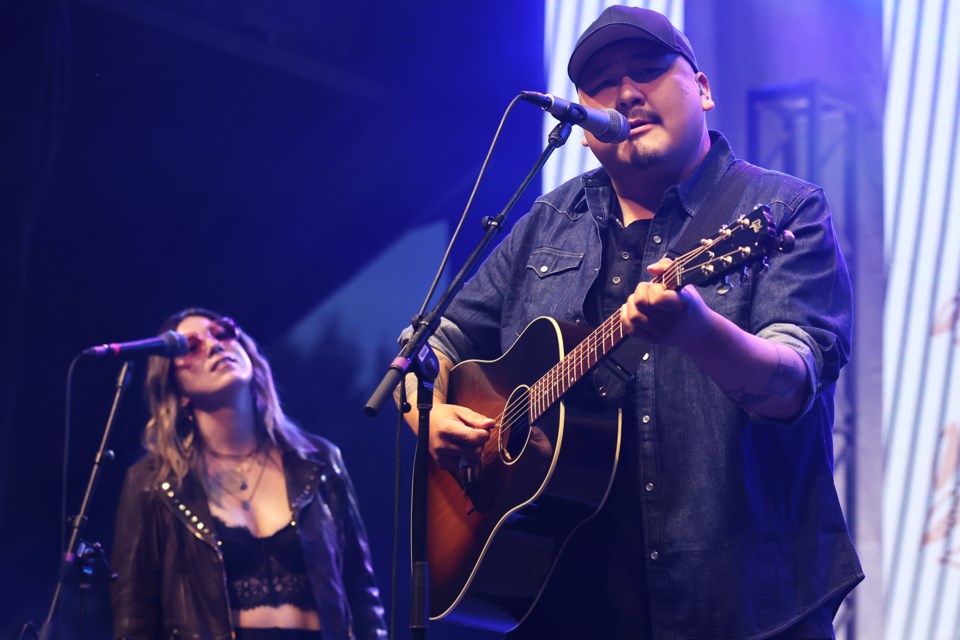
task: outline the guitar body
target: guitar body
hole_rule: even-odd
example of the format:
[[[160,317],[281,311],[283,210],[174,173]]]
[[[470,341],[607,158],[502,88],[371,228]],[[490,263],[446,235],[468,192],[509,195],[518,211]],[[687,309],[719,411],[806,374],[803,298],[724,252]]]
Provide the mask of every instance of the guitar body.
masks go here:
[[[459,472],[444,471],[430,459],[428,475],[427,559],[430,567],[429,618],[444,619],[504,632],[514,629],[532,609],[570,535],[601,508],[612,483],[620,451],[620,411],[613,407],[601,413],[578,409],[564,400],[554,403],[532,426],[526,423],[528,388],[549,371],[587,332],[544,317],[532,321],[508,352],[495,361],[465,361],[452,369],[446,401],[469,408],[498,420],[480,464]]]

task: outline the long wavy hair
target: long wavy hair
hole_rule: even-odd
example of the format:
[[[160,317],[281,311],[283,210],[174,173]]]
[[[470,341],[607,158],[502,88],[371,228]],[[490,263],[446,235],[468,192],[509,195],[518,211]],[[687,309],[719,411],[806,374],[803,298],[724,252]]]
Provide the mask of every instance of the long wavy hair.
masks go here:
[[[159,457],[160,465],[157,471],[158,480],[166,479],[172,472],[178,485],[198,460],[197,452],[202,445],[190,408],[184,407],[171,359],[155,356],[149,359],[145,383],[145,394],[151,415],[145,427],[142,440],[145,448]],[[251,396],[256,410],[258,435],[265,437],[282,449],[292,449],[302,457],[315,449],[302,430],[285,415],[280,405],[270,366],[251,337],[241,330],[237,338],[252,362]],[[197,316],[218,320],[222,315],[203,308],[188,308],[169,317],[161,327],[160,332],[176,328],[186,317]]]

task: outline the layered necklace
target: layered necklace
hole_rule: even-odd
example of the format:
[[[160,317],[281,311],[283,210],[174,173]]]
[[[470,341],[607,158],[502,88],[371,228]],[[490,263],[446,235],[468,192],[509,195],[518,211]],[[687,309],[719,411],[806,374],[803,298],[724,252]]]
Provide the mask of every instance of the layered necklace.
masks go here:
[[[218,452],[208,447],[204,447],[204,458],[205,476],[215,485],[237,500],[244,511],[250,511],[250,506],[262,479],[268,462],[264,440],[248,453],[236,454]],[[209,465],[208,458],[216,461],[216,465]],[[252,486],[250,481],[253,477]]]

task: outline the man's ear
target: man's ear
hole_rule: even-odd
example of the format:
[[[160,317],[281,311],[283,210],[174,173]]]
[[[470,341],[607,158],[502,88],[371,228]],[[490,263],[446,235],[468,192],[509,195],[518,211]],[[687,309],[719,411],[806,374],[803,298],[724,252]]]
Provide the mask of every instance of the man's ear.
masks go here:
[[[708,77],[703,72],[698,72],[695,76],[695,80],[698,86],[702,107],[704,111],[711,111],[716,107],[712,97],[710,85]]]

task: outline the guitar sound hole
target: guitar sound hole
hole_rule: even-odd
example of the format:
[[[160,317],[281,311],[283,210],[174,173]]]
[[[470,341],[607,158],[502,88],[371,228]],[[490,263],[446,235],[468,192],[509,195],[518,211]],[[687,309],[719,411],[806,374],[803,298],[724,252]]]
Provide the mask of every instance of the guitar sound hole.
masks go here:
[[[529,439],[530,427],[528,418],[529,414],[529,387],[523,386],[514,390],[505,407],[500,430],[499,448],[501,456],[505,462],[509,463],[517,459],[522,453]]]

